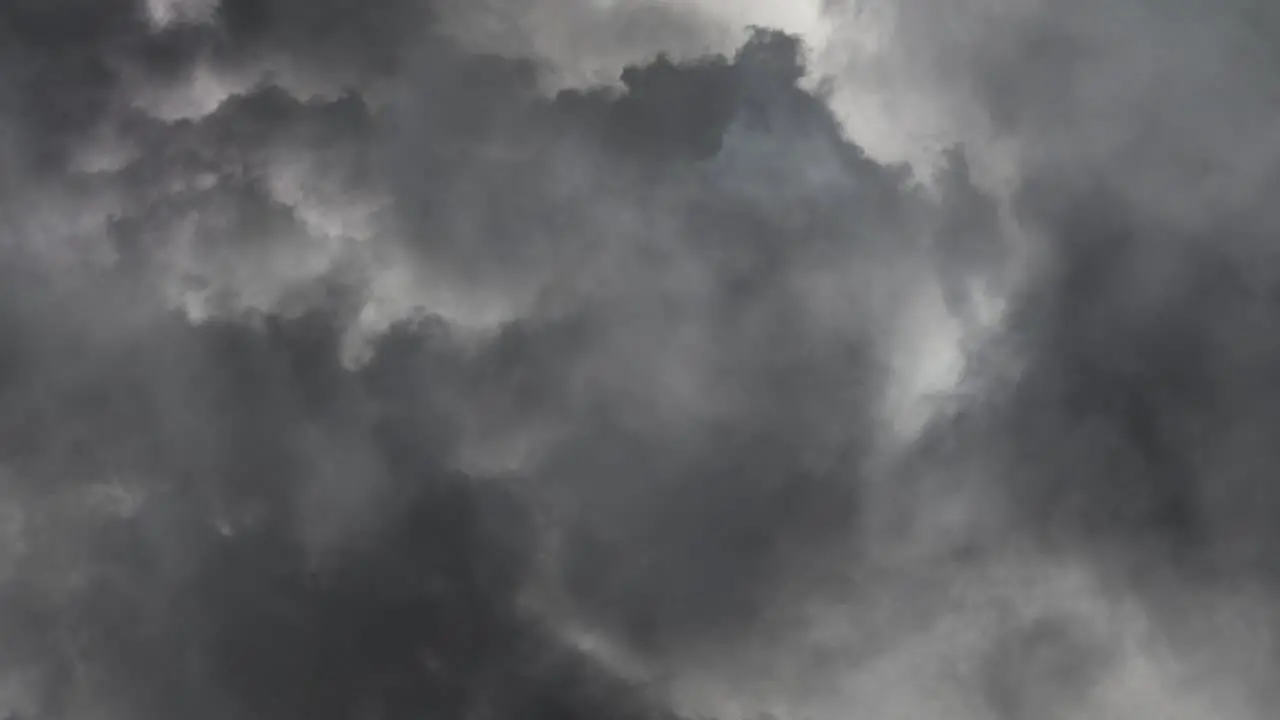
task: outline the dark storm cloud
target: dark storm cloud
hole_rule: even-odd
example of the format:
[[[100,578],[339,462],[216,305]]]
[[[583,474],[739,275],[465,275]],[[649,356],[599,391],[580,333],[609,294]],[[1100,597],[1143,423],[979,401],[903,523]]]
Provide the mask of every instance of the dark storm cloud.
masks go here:
[[[1239,2],[1210,7],[1148,3],[959,3],[947,9],[953,31],[940,33],[929,2],[907,1],[900,6],[898,33],[922,52],[919,62],[987,116],[985,131],[1008,143],[1015,184],[1009,204],[1034,255],[1025,287],[1013,296],[1003,334],[1024,369],[1011,393],[1010,444],[1031,465],[1017,474],[1015,491],[1066,534],[1153,534],[1152,543],[1212,553],[1219,543],[1242,548],[1264,546],[1272,492],[1262,476],[1273,461],[1257,442],[1272,386],[1274,300],[1276,215],[1267,200],[1277,177],[1275,124],[1266,120],[1279,106],[1274,84],[1276,15],[1257,3]]]
[[[817,582],[825,558],[858,524],[864,458],[880,436],[887,346],[899,302],[931,283],[929,202],[899,169],[879,166],[846,139],[823,101],[796,86],[805,71],[795,39],[759,31],[733,56],[678,63],[664,57],[626,70],[618,87],[542,94],[537,60],[468,53],[433,32],[432,9],[419,3],[226,2],[153,12],[133,3],[11,3],[2,10],[6,145],[0,418],[5,499],[3,703],[20,717],[406,718],[411,717],[658,717],[666,699],[597,655],[575,647],[553,618],[567,614],[648,660],[671,656],[769,625],[769,610],[790,586]]]
[[[989,43],[915,22],[928,2],[903,4],[902,39],[1018,152],[1009,209],[975,186],[970,156],[955,150],[926,189],[848,140],[822,95],[803,90],[804,55],[795,38],[758,30],[734,54],[682,61],[659,55],[626,69],[613,85],[547,93],[549,67],[522,27],[592,27],[584,55],[626,54],[660,34],[685,51],[708,31],[698,14],[548,1],[529,6],[224,0],[220,3],[11,2],[0,11],[4,249],[0,257],[0,457],[3,703],[24,717],[659,717],[693,685],[771,658],[806,668],[805,689],[839,673],[839,711],[930,714],[938,709],[901,687],[936,681],[962,717],[1089,717],[1093,711],[1157,713],[1178,688],[1131,611],[1109,605],[1112,595],[1173,586],[1190,595],[1273,577],[1263,548],[1272,540],[1273,284],[1266,85],[1270,60],[1228,11],[1165,19],[1147,6],[1008,4]],[[920,401],[915,356],[939,327],[960,334],[968,372],[947,404]],[[807,638],[824,603],[854,626],[830,642]],[[1148,602],[1144,610],[1195,636],[1182,601]],[[1025,278],[1012,278],[1010,220],[1031,248]],[[1005,292],[1006,316],[986,328],[982,292]],[[1237,657],[1177,638],[1192,659]],[[514,19],[515,34],[480,32],[493,19]],[[927,405],[919,438],[905,409]],[[953,10],[961,20],[987,16],[965,3]]]
[[[1153,632],[1187,663],[1212,662],[1233,670],[1188,669],[1206,688],[1223,687],[1239,706],[1187,711],[1190,716],[1265,716],[1274,658],[1256,656],[1249,640],[1216,640],[1212,651],[1195,644],[1224,630],[1193,629],[1216,611],[1208,597],[1254,597],[1262,609],[1248,622],[1252,632],[1270,638],[1275,625],[1275,564],[1267,548],[1273,546],[1276,509],[1274,418],[1277,218],[1270,200],[1277,176],[1275,59],[1276,15],[1260,4],[987,2],[945,4],[907,0],[898,6],[898,38],[915,53],[911,71],[930,78],[971,137],[996,140],[997,161],[1010,166],[1009,206],[1030,256],[1021,286],[1007,298],[1008,314],[975,368],[975,403],[930,430],[936,452],[962,476],[966,462],[980,468],[982,497],[998,496],[1021,537],[1100,568],[1115,592],[1138,594],[1154,621]],[[1052,706],[1057,687],[1038,693],[1031,705]],[[1009,709],[1006,717],[1044,716],[1036,711]],[[990,544],[1008,543],[1007,531]]]

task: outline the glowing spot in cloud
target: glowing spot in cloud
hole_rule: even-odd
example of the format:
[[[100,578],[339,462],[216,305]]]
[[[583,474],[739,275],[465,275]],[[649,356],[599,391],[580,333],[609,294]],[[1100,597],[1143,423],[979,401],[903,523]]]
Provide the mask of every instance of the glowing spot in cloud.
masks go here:
[[[150,21],[158,31],[174,24],[185,23],[203,23],[212,21],[220,0],[146,0],[146,12]]]

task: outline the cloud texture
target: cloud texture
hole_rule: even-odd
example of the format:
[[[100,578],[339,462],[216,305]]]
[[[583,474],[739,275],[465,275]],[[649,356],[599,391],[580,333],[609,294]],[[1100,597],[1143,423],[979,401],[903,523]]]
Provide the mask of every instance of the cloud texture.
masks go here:
[[[900,0],[889,15],[896,46],[873,66],[945,112],[956,146],[922,173],[868,156],[836,114],[843,75],[819,81],[834,56],[777,30],[745,30],[721,3],[408,0],[8,0],[0,9],[0,708],[14,718],[737,718],[1265,718],[1274,670],[1274,538],[1275,278],[1269,12],[1240,1],[1212,9],[1125,3]],[[831,44],[858,21],[850,8],[830,2]]]

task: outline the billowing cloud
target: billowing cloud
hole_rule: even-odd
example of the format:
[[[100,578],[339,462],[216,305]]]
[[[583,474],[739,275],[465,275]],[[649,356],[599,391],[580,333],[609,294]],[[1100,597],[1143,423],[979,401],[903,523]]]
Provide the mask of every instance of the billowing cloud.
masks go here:
[[[9,2],[0,12],[0,600],[0,709],[22,718],[278,718],[797,716],[1262,718],[1270,669],[1272,496],[1271,273],[1266,18],[1236,4],[1172,17],[1145,4],[961,3],[941,30],[928,0],[898,2],[879,69],[948,114],[954,147],[917,173],[869,156],[833,107],[847,100],[830,71],[845,9],[542,0],[533,3],[309,0]],[[831,45],[807,48],[793,35],[730,26],[760,19],[829,35]]]

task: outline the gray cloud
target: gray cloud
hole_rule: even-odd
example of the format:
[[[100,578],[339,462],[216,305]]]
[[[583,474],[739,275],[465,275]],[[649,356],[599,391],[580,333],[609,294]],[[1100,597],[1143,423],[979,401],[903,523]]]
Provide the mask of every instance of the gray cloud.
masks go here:
[[[1142,4],[959,3],[941,31],[924,0],[899,4],[900,75],[931,90],[971,148],[949,151],[926,182],[866,155],[810,81],[797,39],[761,29],[728,44],[720,6],[383,2],[68,2],[9,4],[0,13],[3,250],[0,254],[0,633],[0,708],[24,718],[219,716],[244,718],[559,717],[703,715],[1043,717],[1262,717],[1271,608],[1271,290],[1268,127],[1266,20],[1235,6],[1175,16]],[[979,187],[991,138],[1012,171],[997,193]],[[1233,632],[1218,621],[1228,612],[1251,618],[1257,633]]]

